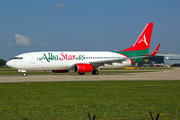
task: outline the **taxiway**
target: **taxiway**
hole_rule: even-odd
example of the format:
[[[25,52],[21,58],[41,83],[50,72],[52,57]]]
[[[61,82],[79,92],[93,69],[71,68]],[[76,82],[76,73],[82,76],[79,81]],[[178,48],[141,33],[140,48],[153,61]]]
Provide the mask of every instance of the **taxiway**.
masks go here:
[[[112,74],[108,74],[90,75],[58,75],[30,75],[25,77],[21,76],[0,76],[0,83],[4,83],[19,82],[46,82],[63,81],[112,81],[136,81],[157,80],[180,80],[180,68],[175,68],[173,69],[165,69],[161,71],[157,72],[153,72],[135,73],[130,73]]]

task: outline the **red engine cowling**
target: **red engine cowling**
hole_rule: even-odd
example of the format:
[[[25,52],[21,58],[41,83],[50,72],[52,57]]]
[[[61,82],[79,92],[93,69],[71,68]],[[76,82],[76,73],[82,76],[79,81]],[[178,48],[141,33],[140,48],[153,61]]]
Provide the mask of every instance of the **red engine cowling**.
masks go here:
[[[79,63],[80,64],[75,64],[74,67],[74,72],[81,73],[92,72],[93,68],[91,64]]]
[[[52,70],[53,73],[65,73],[69,72],[69,70]]]

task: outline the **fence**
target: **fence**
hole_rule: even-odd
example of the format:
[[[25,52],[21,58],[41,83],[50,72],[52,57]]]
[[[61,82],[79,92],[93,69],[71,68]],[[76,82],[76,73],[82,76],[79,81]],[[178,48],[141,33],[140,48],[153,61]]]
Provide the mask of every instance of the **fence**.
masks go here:
[[[94,105],[74,106],[67,106],[55,108],[39,109],[33,109],[21,110],[17,109],[11,110],[0,111],[0,120],[8,120],[6,119],[13,120],[20,120],[23,118],[22,117],[27,120],[78,120],[87,120],[89,119],[88,112],[91,116],[92,119],[95,114],[95,119],[98,120],[132,120],[130,119],[137,120],[142,120],[140,119],[146,120],[150,120],[152,119],[149,113],[150,110],[152,114],[155,119],[157,115],[159,112],[159,120],[170,119],[176,120],[180,119],[180,105],[172,106],[166,106],[154,105],[150,106],[136,105],[129,104],[125,105],[115,104],[110,104],[108,105]]]

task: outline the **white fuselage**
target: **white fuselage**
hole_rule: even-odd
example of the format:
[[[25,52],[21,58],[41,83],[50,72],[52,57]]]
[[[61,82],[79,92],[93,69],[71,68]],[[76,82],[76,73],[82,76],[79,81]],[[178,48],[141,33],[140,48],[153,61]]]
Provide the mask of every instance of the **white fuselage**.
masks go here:
[[[92,72],[93,75],[99,75],[98,68],[106,67],[111,68],[118,67],[129,66],[135,62],[139,62],[135,60],[141,57],[141,59],[152,56],[156,55],[157,52],[159,48],[160,44],[158,45],[154,51],[150,54],[148,52],[150,44],[151,39],[151,35],[153,27],[153,23],[148,23],[139,37],[136,41],[134,45],[129,48],[117,52],[91,51],[93,52],[79,51],[68,52],[66,51],[58,51],[36,52],[31,52],[18,55],[13,59],[7,62],[6,65],[12,68],[16,69],[20,72],[24,72],[23,76],[26,76],[26,70],[53,70],[52,72],[56,73],[60,73],[67,72],[70,70],[73,70],[81,75],[83,75],[87,72]],[[123,55],[123,53],[125,54],[127,55]]]
[[[52,51],[48,52],[31,52],[18,55],[13,59],[7,62],[7,64],[8,66],[18,70],[73,70],[73,65],[75,64],[82,63],[86,63],[90,64],[92,62],[98,62],[108,60],[112,60],[119,59],[127,57],[127,56],[118,53],[112,52],[101,52],[97,51],[91,52],[81,52],[83,51],[75,52],[69,52],[65,51],[55,52]],[[131,62],[128,58],[127,60],[120,62],[116,62],[108,64],[108,63],[105,64],[99,67],[118,67],[127,66],[131,65]]]

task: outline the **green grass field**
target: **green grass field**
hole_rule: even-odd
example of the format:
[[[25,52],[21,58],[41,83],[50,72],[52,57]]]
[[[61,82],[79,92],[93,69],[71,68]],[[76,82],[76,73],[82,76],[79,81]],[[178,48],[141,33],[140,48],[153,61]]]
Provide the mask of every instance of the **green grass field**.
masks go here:
[[[156,115],[160,112],[160,119],[180,119],[180,93],[179,95],[180,87],[180,81],[107,81],[99,82],[101,81],[94,82],[88,81],[90,82],[56,82],[18,83],[0,83],[0,119],[21,119],[22,115],[28,119],[35,119],[39,120],[44,119],[77,119],[88,119],[87,113],[96,114],[96,119],[115,119],[113,120],[122,119],[145,119],[150,118],[149,111],[151,111]],[[120,68],[118,69],[105,69],[99,73],[102,74],[112,74],[123,73],[144,72],[148,72],[157,71],[165,69],[172,69],[170,68],[140,68],[140,70],[124,70],[124,68]],[[4,67],[0,69],[0,75],[23,75],[8,67]],[[50,75],[57,74],[50,71],[45,72],[41,71],[29,71],[27,75]],[[64,74],[78,74],[72,71]]]
[[[88,82],[53,82],[31,83],[4,83],[0,84],[0,115],[3,116],[3,111],[22,110],[27,110],[29,109],[38,110],[44,109],[63,108],[78,106],[80,108],[86,106],[93,106],[104,105],[103,109],[107,109],[107,105],[111,104],[112,105],[116,104],[125,106],[128,105],[128,109],[134,110],[138,109],[138,106],[145,106],[140,109],[144,109],[139,113],[133,113],[142,115],[146,114],[146,118],[149,114],[146,108],[152,108],[154,105],[153,112],[157,111],[161,113],[161,118],[164,114],[168,114],[166,110],[157,110],[163,107],[175,107],[180,104],[180,93],[179,95],[180,87],[180,81],[116,81],[92,82]],[[177,113],[177,109],[168,110],[169,118],[175,118],[171,115]],[[100,116],[102,115],[101,111],[95,111],[95,113]],[[126,112],[127,118],[132,112]],[[41,117],[37,117],[38,119],[42,119]],[[100,109],[96,107],[94,109]],[[66,112],[66,118],[68,115]],[[77,114],[77,118],[80,114]],[[110,120],[111,118],[106,117]],[[106,113],[107,115],[111,113]]]

